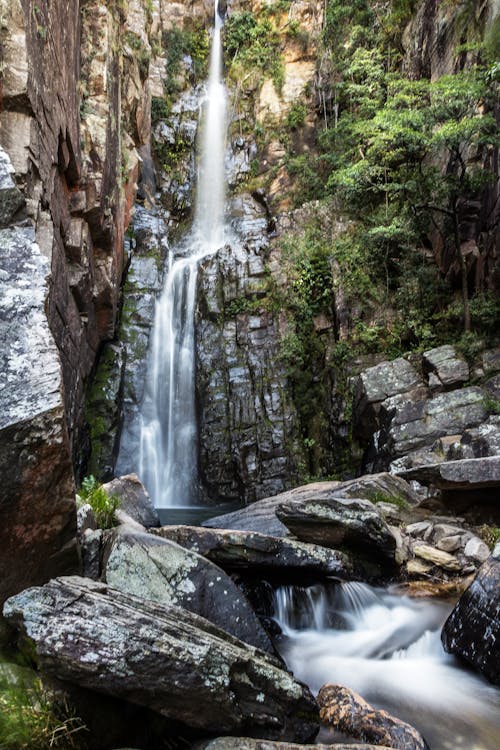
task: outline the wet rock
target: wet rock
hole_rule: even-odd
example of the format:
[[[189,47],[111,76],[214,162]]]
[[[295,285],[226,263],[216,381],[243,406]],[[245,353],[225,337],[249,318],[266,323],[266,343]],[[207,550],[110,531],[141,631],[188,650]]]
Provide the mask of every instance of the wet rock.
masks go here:
[[[353,691],[343,686],[329,684],[322,687],[317,698],[320,709],[320,718],[323,724],[330,726],[350,736],[370,742],[399,750],[429,750],[427,743],[417,730],[410,725],[391,715],[387,711],[375,709],[360,696]]]
[[[345,579],[352,575],[352,567],[347,555],[340,552],[290,539],[285,539],[254,532],[217,529],[207,529],[189,526],[166,526],[154,531],[157,535],[170,540],[211,560],[224,569],[247,571],[251,573],[267,571],[282,576],[295,576],[297,572],[336,577]]]
[[[343,547],[394,560],[396,545],[396,541],[385,521],[372,503],[361,499],[333,498],[323,501],[313,499],[306,501],[280,505],[276,511],[277,516],[296,537],[307,542],[333,548]]]
[[[484,675],[496,685],[500,685],[500,548],[497,548],[492,555],[481,567],[475,579],[459,600],[442,629],[442,640],[445,650],[458,656]]]
[[[424,352],[423,357],[423,364],[424,368],[427,372],[436,376],[437,380],[436,386],[445,389],[465,383],[470,377],[468,364],[463,359],[459,358],[453,346],[449,345],[444,345]]]
[[[141,482],[136,474],[127,475],[119,477],[104,485],[104,488],[108,495],[113,495],[119,498],[119,508],[134,520],[146,528],[161,526],[159,516],[144,486]]]
[[[105,559],[103,575],[109,585],[123,592],[164,604],[181,606],[209,620],[245,642],[269,652],[273,651],[272,645],[243,593],[221,569],[195,552],[189,551],[171,541],[147,534],[125,529],[116,532],[108,542],[104,555]]]
[[[317,732],[317,707],[308,689],[283,670],[275,659],[227,634],[204,619],[180,608],[147,601],[112,589],[105,584],[74,577],[53,580],[43,588],[32,588],[10,599],[3,610],[6,618],[33,642],[41,671],[56,678],[148,707],[169,718],[208,732],[248,732],[270,738],[306,742]]]

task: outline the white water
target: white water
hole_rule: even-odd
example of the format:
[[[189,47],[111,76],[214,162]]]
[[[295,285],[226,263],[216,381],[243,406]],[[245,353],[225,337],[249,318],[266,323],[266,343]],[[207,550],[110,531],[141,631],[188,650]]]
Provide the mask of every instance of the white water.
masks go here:
[[[202,133],[197,185],[195,219],[190,233],[171,254],[164,290],[156,306],[148,368],[145,396],[141,414],[138,472],[157,507],[176,507],[196,504],[199,495],[198,478],[197,427],[195,396],[195,328],[194,323],[198,269],[201,260],[214,252],[224,244],[224,211],[225,189],[224,158],[226,131],[226,91],[222,80],[221,19],[217,11],[218,0],[215,0],[213,37],[211,47],[209,76],[200,116]]]
[[[278,646],[289,668],[315,692],[326,682],[341,684],[353,689],[374,705],[386,709],[417,727],[426,738],[432,750],[497,750],[500,746],[500,691],[472,673],[462,668],[441,646],[440,631],[450,607],[432,601],[416,600],[390,594],[359,583],[337,584],[330,589],[320,586],[303,589],[285,586],[275,592],[275,617],[284,633]],[[324,730],[321,741],[334,741]]]

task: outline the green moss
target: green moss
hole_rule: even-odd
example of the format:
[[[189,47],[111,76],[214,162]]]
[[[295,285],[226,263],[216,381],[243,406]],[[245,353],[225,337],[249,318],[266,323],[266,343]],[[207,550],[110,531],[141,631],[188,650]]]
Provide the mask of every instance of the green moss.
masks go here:
[[[376,489],[369,493],[368,499],[374,504],[381,503],[387,503],[395,506],[403,510],[405,510],[409,508],[407,501],[400,495],[389,494],[381,490]]]

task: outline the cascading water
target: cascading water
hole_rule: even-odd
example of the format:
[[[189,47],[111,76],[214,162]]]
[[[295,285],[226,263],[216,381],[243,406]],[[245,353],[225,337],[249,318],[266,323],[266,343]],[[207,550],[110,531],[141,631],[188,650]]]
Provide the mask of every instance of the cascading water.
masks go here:
[[[197,187],[195,219],[190,233],[171,254],[164,289],[156,307],[145,394],[141,415],[138,472],[157,507],[189,506],[196,503],[199,493],[198,482],[197,427],[195,401],[195,329],[194,322],[198,268],[201,259],[215,252],[224,242],[224,210],[225,188],[224,160],[226,129],[226,91],[222,79],[221,18],[218,12],[218,0],[215,0],[214,25],[210,57],[210,66],[205,99],[202,108],[202,135]]]
[[[289,668],[315,692],[327,682],[341,684],[353,689],[374,705],[388,710],[417,727],[426,738],[432,750],[496,750],[500,745],[500,691],[465,669],[443,650],[440,639],[440,629],[451,607],[440,603],[396,596],[360,583],[343,583],[330,587],[316,586],[305,589],[294,587],[282,587],[275,592],[274,615],[283,632],[278,647]],[[324,730],[320,740],[331,743],[338,739]]]

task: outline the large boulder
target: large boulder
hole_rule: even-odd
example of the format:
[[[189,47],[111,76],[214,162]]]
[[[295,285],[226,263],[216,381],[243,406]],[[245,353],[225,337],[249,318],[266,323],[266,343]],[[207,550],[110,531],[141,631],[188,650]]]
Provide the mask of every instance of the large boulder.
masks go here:
[[[341,552],[291,539],[275,537],[255,532],[221,529],[208,529],[190,526],[166,526],[152,532],[155,534],[196,552],[228,570],[267,573],[291,576],[301,573],[311,573],[322,576],[331,576],[346,579],[352,574],[352,568],[348,556]]]
[[[423,363],[424,371],[428,374],[429,384],[432,389],[447,389],[464,383],[468,381],[470,376],[469,367],[466,361],[458,356],[453,345],[444,345],[424,352],[423,357]]]
[[[415,728],[399,719],[390,715],[387,711],[375,709],[356,693],[348,688],[338,685],[327,684],[321,688],[317,698],[320,709],[320,717],[323,724],[331,726],[349,736],[378,745],[382,745],[398,750],[429,750],[427,743]]]
[[[484,675],[495,684],[500,685],[500,544],[492,556],[482,565],[475,579],[461,597],[444,625],[442,632],[442,640],[445,650],[458,656]]]
[[[487,457],[449,461],[417,467],[401,472],[407,480],[414,480],[426,485],[431,484],[439,489],[454,490],[458,489],[467,490],[500,487],[500,456],[489,456]]]
[[[299,745],[294,743],[276,742],[265,740],[261,740],[243,737],[221,737],[199,743],[194,746],[193,750],[389,750],[389,748],[384,748],[379,745],[355,744],[329,744]]]
[[[241,590],[222,569],[195,552],[187,550],[173,542],[150,534],[133,531],[124,526],[113,534],[104,553],[104,578],[110,586],[123,592],[164,604],[181,606],[207,619],[236,637],[256,647],[272,653],[273,649],[269,639]]]
[[[145,600],[111,589],[108,585],[76,577],[53,579],[43,587],[29,589],[9,599],[4,608],[4,616],[31,641],[42,672],[62,680],[148,707],[169,718],[208,732],[252,734],[256,736],[304,742],[312,738],[317,731],[317,706],[308,689],[283,670],[275,659],[229,635],[204,619],[183,609]]]
[[[280,505],[276,512],[279,518],[296,537],[307,542],[333,548],[343,547],[376,556],[394,560],[396,545],[396,539],[374,504],[366,500],[354,498],[331,498],[326,500],[298,502]]]
[[[144,486],[136,474],[130,474],[114,479],[103,486],[108,495],[114,495],[118,497],[120,502],[120,509],[135,521],[146,528],[156,527],[160,526],[160,519],[151,499]]]

